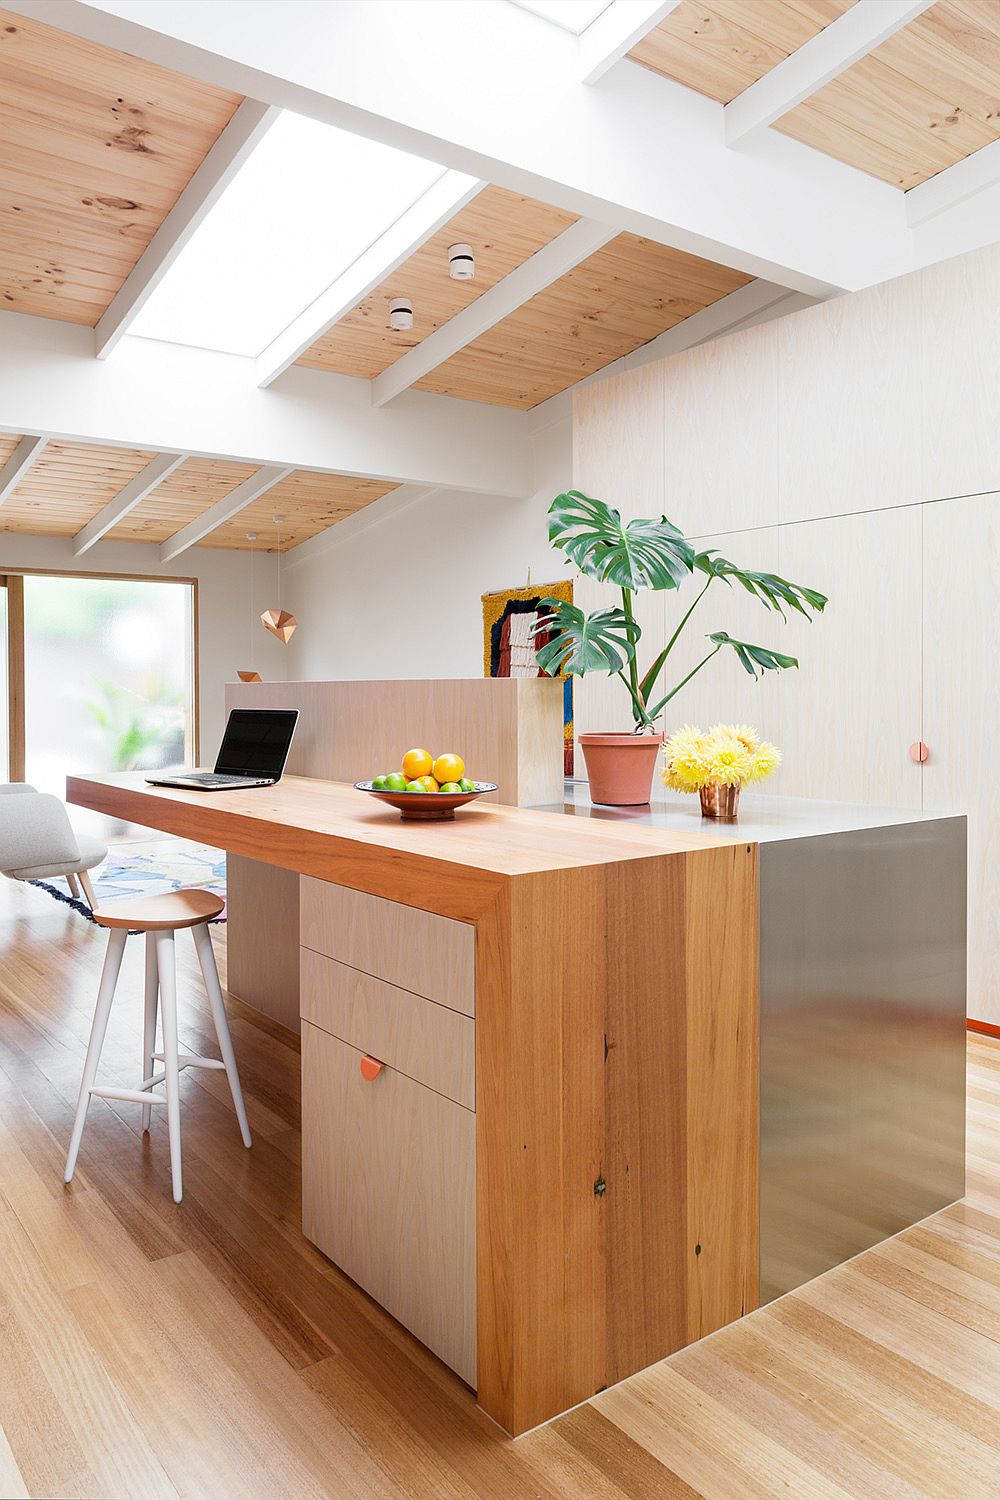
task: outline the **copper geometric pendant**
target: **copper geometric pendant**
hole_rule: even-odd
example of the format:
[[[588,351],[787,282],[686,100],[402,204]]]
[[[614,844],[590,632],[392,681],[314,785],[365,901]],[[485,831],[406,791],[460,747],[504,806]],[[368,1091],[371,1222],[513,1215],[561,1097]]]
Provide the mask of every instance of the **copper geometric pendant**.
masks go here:
[[[240,681],[246,683],[258,683],[262,681],[260,674],[252,670],[238,670],[237,675]]]
[[[295,618],[290,612],[279,609],[269,609],[261,614],[261,622],[268,631],[287,644],[297,627],[297,622]]]

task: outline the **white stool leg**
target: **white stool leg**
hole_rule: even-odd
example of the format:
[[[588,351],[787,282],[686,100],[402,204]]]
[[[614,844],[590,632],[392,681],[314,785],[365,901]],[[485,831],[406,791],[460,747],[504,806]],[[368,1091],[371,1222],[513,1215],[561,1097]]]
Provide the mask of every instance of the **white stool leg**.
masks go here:
[[[121,966],[127,934],[124,929],[111,929],[98,994],[81,1084],[77,1107],[64,1174],[64,1182],[70,1182],[74,1174],[90,1099],[90,1091],[95,1082],[113,998]]]
[[[175,953],[174,931],[158,931],[155,935],[163,1039],[164,1077],[173,1193],[173,1200],[179,1204],[182,1198],[181,1128],[180,1115]]]
[[[96,903],[94,892],[87,871],[78,871],[77,876],[79,882],[83,889],[87,902],[92,912],[96,908]]]
[[[207,922],[191,928],[211,1007],[216,1032],[244,1145],[250,1149],[252,1141],[241,1088],[236,1060]]]
[[[80,899],[80,889],[78,884],[76,875],[70,871],[65,877],[70,891],[74,898]]]
[[[142,1078],[148,1078],[154,1073],[154,1058],[157,1020],[158,972],[155,933],[147,932],[145,939],[145,986],[144,1009],[143,1064]],[[148,1104],[142,1106],[141,1125],[143,1133],[148,1133],[150,1126],[152,1106]]]

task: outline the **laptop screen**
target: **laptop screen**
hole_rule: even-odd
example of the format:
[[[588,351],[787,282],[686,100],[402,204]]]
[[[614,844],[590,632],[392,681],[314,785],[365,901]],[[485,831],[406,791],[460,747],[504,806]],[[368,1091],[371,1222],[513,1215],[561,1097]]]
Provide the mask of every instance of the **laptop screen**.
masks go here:
[[[279,778],[283,771],[298,716],[298,710],[270,710],[234,709],[230,713],[214,771],[220,774]]]

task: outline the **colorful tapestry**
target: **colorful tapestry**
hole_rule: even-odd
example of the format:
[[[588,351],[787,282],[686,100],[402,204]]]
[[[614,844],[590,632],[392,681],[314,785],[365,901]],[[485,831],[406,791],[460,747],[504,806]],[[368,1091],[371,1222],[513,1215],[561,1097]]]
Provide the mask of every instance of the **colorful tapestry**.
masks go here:
[[[545,631],[536,638],[531,635],[531,628],[539,617],[539,605],[542,598],[553,597],[573,603],[573,583],[568,580],[550,584],[534,585],[488,593],[482,596],[484,629],[484,675],[498,677],[530,677],[547,675],[539,669],[535,656],[537,647],[550,637]],[[564,769],[567,776],[573,776],[574,760],[573,692],[572,678],[564,676]]]
[[[220,850],[175,839],[167,839],[151,848],[144,843],[142,853],[128,854],[126,845],[112,846],[105,863],[90,872],[96,900],[99,905],[125,899],[160,895],[182,888],[202,888],[226,899],[226,854]],[[64,877],[31,882],[92,921],[87,903],[72,896]],[[226,920],[224,914],[218,920]]]

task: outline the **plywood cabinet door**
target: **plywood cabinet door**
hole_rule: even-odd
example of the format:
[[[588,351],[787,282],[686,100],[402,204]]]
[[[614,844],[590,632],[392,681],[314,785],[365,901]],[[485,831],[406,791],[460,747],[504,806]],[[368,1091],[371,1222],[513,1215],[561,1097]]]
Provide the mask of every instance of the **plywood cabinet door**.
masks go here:
[[[472,1386],[476,1384],[475,1189],[475,1114],[388,1066],[370,1081],[361,1074],[362,1052],[304,1021],[302,1029],[303,1111],[303,1233],[322,1251]]]
[[[785,795],[908,808],[921,807],[921,771],[908,754],[910,743],[921,738],[921,507],[912,506],[784,526],[779,531],[779,571],[787,579],[815,587],[830,597],[826,612],[811,623],[795,615],[781,633],[782,649],[799,658],[799,669],[782,672],[778,685],[778,742],[785,756],[773,789]]]
[[[997,604],[997,582],[1000,577],[1000,494],[993,493],[924,506],[924,740],[930,753],[922,769],[925,808],[968,813],[969,879],[968,883],[969,941],[968,1003],[970,1016],[1000,1025],[1000,781],[997,770],[997,747],[1000,742],[1000,697],[996,685],[1000,646],[1000,609]]]

